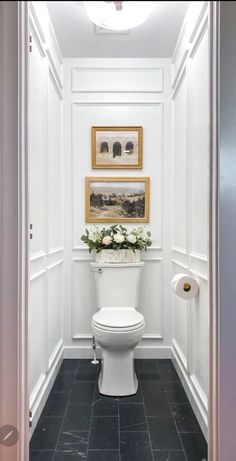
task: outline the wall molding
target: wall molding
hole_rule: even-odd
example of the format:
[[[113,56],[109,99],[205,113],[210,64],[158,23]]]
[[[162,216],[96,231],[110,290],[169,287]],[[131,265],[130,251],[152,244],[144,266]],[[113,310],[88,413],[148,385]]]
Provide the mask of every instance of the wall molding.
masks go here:
[[[171,260],[172,263],[178,265],[178,266],[183,268],[183,269],[187,271],[189,268],[189,266],[185,264],[184,264],[181,262],[173,258]]]
[[[61,89],[62,89],[60,85],[59,84],[58,80],[58,76],[56,76],[54,71],[50,63],[49,65],[49,76],[54,87],[60,100],[64,99],[63,98],[62,92]]]
[[[199,260],[206,263],[208,262],[208,260],[207,256],[201,253],[193,252],[192,251],[189,255],[192,259]]]
[[[177,342],[174,338],[172,341],[172,346],[175,351],[176,354],[184,369],[188,372],[187,359],[184,355]]]
[[[71,92],[74,93],[141,93],[163,93],[163,67],[158,66],[154,67],[155,66],[145,67],[141,66],[137,67],[115,67],[103,66],[97,67],[77,66],[71,68]],[[80,72],[82,74],[86,72],[89,73],[100,73],[105,72],[107,77],[110,71],[113,75],[117,73],[117,82],[115,86],[109,89],[109,87],[104,88],[102,85],[100,88],[86,86],[82,90],[82,83],[78,84],[78,76]],[[134,82],[130,82],[129,85],[130,87],[127,88],[128,82],[124,88],[119,86],[120,76],[121,75],[126,73],[130,75],[132,73],[140,73],[143,72],[147,74],[156,73],[155,86],[151,89],[146,89],[151,86],[151,82],[143,87],[143,82],[140,88],[133,89]],[[159,82],[157,81],[159,76]]]
[[[40,37],[40,41],[44,44],[46,43],[46,39],[42,28],[37,16],[32,0],[31,2],[30,0],[29,5],[29,10],[31,18],[32,20],[33,18],[34,25],[34,29],[35,27]]]
[[[162,247],[160,246],[153,246],[149,248],[148,247],[147,252],[143,252],[144,254],[148,254],[150,252],[158,250],[158,251],[162,251]],[[72,247],[72,251],[87,251],[88,253],[88,249],[87,247],[78,245],[79,246],[74,246]]]
[[[53,58],[51,51],[47,47],[46,52],[47,56],[51,67],[52,68],[52,72],[53,76],[56,81],[57,85],[61,91],[63,89],[63,85],[61,79],[61,78],[58,72],[55,64]]]
[[[35,391],[33,397],[30,398],[30,409],[32,413],[32,426],[30,430],[30,438],[31,438],[36,427],[41,414],[54,383],[60,367],[63,356],[63,347],[61,347],[50,369],[47,374],[41,375],[45,378],[39,383],[37,391],[35,388],[34,391]]]
[[[74,340],[92,340],[93,336],[93,334],[83,334],[77,333],[72,336],[73,341]],[[156,334],[145,334],[142,336],[142,340],[161,340],[163,339],[163,335],[158,333]]]
[[[45,255],[47,255],[45,251],[40,251],[36,253],[35,253],[30,256],[30,262],[33,262],[43,258],[47,256]]]
[[[199,393],[199,385],[197,386],[195,381],[187,372],[174,348],[172,346],[171,351],[173,363],[179,376],[185,391],[196,416],[203,433],[207,441],[208,430],[208,426],[207,419],[208,421],[206,406],[205,408],[206,398],[202,390]]]
[[[175,246],[172,246],[171,250],[172,248],[172,252],[173,251],[179,254],[181,254],[187,256],[187,250],[184,248],[179,247]]]
[[[184,80],[187,76],[187,72],[186,65],[184,65],[184,66],[181,70],[178,76],[179,78],[173,83],[172,87],[173,91],[172,96],[172,100],[174,101],[182,84]]]
[[[51,20],[49,17],[49,22],[48,27],[50,36],[52,40],[54,50],[55,50],[59,63],[62,67],[63,63],[63,59],[62,57],[60,48],[54,31],[53,26],[51,22]]]
[[[50,265],[47,265],[46,269],[48,270],[46,271],[49,271],[56,268],[57,267],[63,264],[65,262],[63,261],[65,260],[61,259],[59,260],[54,263]]]
[[[196,35],[201,24],[201,22],[208,7],[208,2],[206,1],[204,1],[204,3],[201,9],[198,17],[192,32],[190,36],[189,41],[191,43],[193,42]]]
[[[193,58],[196,53],[197,50],[206,31],[208,27],[208,15],[206,15],[206,18],[205,18],[200,30],[199,31],[194,42],[190,51],[190,58]]]
[[[34,281],[35,280],[40,277],[41,277],[46,274],[47,270],[46,272],[46,269],[41,269],[43,270],[38,271],[32,275],[30,277],[30,282]]]
[[[61,356],[62,352],[63,344],[63,339],[61,338],[58,342],[48,361],[48,371],[53,365],[53,363],[57,360],[58,362],[58,357]]]
[[[182,58],[179,64],[179,66],[172,83],[172,88],[174,88],[181,74],[182,69],[185,64],[186,61],[188,56],[189,50],[189,48],[185,48],[187,49],[185,50]]]
[[[30,30],[35,40],[39,50],[42,57],[46,57],[46,55],[44,45],[45,41],[44,43],[41,38],[41,34],[40,30],[42,29],[38,29],[38,25],[35,22],[32,16],[30,14],[29,23]]]
[[[148,106],[146,107],[153,106],[163,106],[163,102],[161,101],[133,101],[119,101],[112,100],[114,101],[74,101],[71,103],[72,107],[75,106],[82,106],[80,107],[87,106],[115,106],[125,106],[129,107],[138,106]]]
[[[154,346],[147,347],[137,346],[135,349],[135,358],[147,358],[158,359],[171,359],[171,348],[168,346],[162,346],[152,347]],[[92,347],[76,346],[64,346],[63,353],[63,359],[88,359],[93,358],[93,351]],[[101,359],[101,348],[96,348],[98,359]]]
[[[208,277],[207,275],[200,272],[192,268],[189,268],[189,272],[190,272],[194,275],[198,277],[203,280],[203,281],[208,282]]]
[[[56,247],[49,250],[48,253],[49,256],[52,255],[56,254],[63,251],[65,249],[61,246],[57,247]]]

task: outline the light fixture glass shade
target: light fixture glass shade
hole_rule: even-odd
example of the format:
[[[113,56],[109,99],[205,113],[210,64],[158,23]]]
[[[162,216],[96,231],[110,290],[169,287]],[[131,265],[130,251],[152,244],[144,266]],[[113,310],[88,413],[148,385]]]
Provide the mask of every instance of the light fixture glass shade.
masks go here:
[[[122,1],[122,9],[120,10],[116,8],[115,2],[111,1],[110,2],[102,1],[85,1],[84,3],[89,19],[95,24],[101,27],[106,29],[119,30],[125,30],[137,27],[138,26],[145,22],[152,10],[154,9],[156,2],[152,1]]]

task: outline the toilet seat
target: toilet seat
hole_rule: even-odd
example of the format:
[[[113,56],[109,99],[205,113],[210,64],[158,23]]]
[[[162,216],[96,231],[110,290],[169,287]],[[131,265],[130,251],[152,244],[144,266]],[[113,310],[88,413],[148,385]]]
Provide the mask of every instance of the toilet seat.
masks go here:
[[[94,314],[92,324],[96,327],[103,330],[120,332],[125,331],[129,331],[138,329],[144,325],[144,318],[142,314],[133,308],[101,308],[98,312]]]

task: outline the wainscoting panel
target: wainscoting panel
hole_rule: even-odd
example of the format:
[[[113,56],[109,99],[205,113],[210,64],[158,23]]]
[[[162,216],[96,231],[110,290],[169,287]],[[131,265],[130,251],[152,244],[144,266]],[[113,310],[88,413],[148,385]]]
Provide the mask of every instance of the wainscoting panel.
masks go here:
[[[111,67],[84,67],[73,67],[71,71],[72,92],[87,92],[85,93],[101,92],[105,93],[110,92],[112,93],[121,92],[131,93],[136,92],[150,92],[154,93],[163,91],[163,73],[162,68],[155,67],[151,68],[143,68],[140,66],[136,68],[132,67],[117,67],[119,68]]]
[[[45,352],[46,342],[45,327],[46,321],[45,317],[46,313],[45,308],[45,301],[46,297],[45,288],[45,272],[41,272],[32,279],[31,278],[30,290],[28,319],[29,321],[28,325],[29,345],[29,386],[31,398],[31,404],[32,402],[32,396],[35,395],[35,391],[46,372]]]
[[[190,203],[189,207],[190,219],[190,250],[204,255],[207,255],[208,230],[208,200],[209,168],[209,157],[208,153],[209,149],[209,84],[207,77],[199,79],[198,73],[200,68],[203,76],[207,76],[209,71],[208,36],[207,22],[204,22],[203,27],[200,31],[191,53],[188,65],[189,67],[189,121],[188,128],[189,132],[188,137],[189,141],[190,169],[189,185]]]
[[[163,279],[162,258],[152,258],[150,250],[149,252],[150,259],[146,258],[141,280],[140,289],[140,304],[139,311],[144,314],[146,324],[143,339],[162,339],[164,334],[163,327],[163,311],[164,307],[163,290]]]
[[[94,275],[91,271],[90,265],[90,261],[79,257],[75,257],[72,264],[73,266],[72,271],[73,275],[72,284],[72,335],[73,339],[86,339],[92,337],[91,320],[93,315],[96,311],[96,301],[95,284]]]
[[[29,221],[32,226],[29,231],[32,235],[30,241],[30,276],[29,299],[29,403],[32,414],[32,421],[31,436],[41,412],[50,388],[53,383],[62,353],[63,347],[62,312],[63,292],[63,265],[64,259],[63,242],[63,192],[61,147],[62,149],[62,86],[60,78],[60,68],[62,64],[59,51],[50,21],[45,2],[30,2],[30,33],[32,37],[31,45],[32,49],[29,55],[29,195],[30,199],[29,210]]]
[[[48,163],[48,241],[49,251],[51,252],[56,249],[62,247],[63,243],[62,238],[62,168],[61,147],[62,143],[61,128],[61,95],[52,71],[49,66],[48,85]]]
[[[29,154],[29,180],[30,194],[29,209],[30,223],[33,224],[33,238],[30,243],[30,255],[33,256],[45,250],[46,239],[45,232],[45,224],[46,220],[44,203],[45,195],[45,125],[44,110],[46,94],[45,82],[46,76],[46,62],[44,49],[36,30],[34,26],[33,20],[30,21],[30,32],[32,39],[32,51],[29,56],[29,102]]]
[[[62,340],[63,335],[62,328],[62,311],[63,289],[63,281],[62,276],[63,260],[59,260],[59,261],[51,266],[47,266],[47,358],[48,370],[52,362],[55,354],[57,350],[58,346]]]
[[[209,207],[208,198],[209,176],[209,49],[208,16],[207,2],[199,2],[198,6],[191,4],[187,13],[185,27],[188,32],[185,38],[185,48],[187,52],[185,62],[181,64],[174,82],[173,95],[173,113],[174,121],[172,187],[172,276],[179,272],[191,275],[196,279],[199,285],[199,295],[190,302],[183,301],[173,293],[172,302],[173,329],[172,334],[172,351],[177,369],[181,376],[191,402],[194,407],[204,434],[207,438],[207,415],[208,371],[209,367],[208,356],[209,326],[208,251]]]
[[[66,202],[73,205],[66,210],[66,228],[68,259],[66,264],[68,280],[65,299],[71,301],[71,315],[65,313],[65,353],[67,357],[91,357],[91,320],[96,308],[95,281],[90,270],[89,261],[94,257],[89,255],[86,246],[82,244],[80,237],[88,226],[85,221],[85,176],[114,177],[150,176],[150,222],[146,226],[152,233],[153,247],[143,254],[145,264],[140,289],[140,299],[139,308],[146,318],[146,328],[144,338],[139,346],[138,356],[169,357],[170,330],[169,325],[170,315],[168,263],[166,249],[170,248],[169,239],[169,213],[163,214],[163,198],[165,193],[166,203],[169,203],[170,159],[171,138],[170,134],[171,118],[171,64],[169,59],[107,59],[64,59],[65,99],[64,103],[65,137],[66,165]],[[91,166],[91,126],[143,126],[143,170],[117,170],[107,169],[93,170]],[[128,228],[139,224],[127,224]],[[109,225],[105,223],[97,226],[101,227]]]
[[[187,83],[186,68],[184,67],[182,74],[173,94],[173,101],[172,105],[173,111],[173,143],[175,155],[174,156],[172,168],[173,193],[172,210],[172,247],[184,250],[187,245],[187,187],[186,183],[187,169]]]

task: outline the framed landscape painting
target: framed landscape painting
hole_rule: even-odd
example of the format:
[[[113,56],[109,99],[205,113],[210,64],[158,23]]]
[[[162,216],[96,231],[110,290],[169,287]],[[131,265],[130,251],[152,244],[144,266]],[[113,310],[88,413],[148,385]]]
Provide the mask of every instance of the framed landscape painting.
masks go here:
[[[142,168],[143,131],[142,127],[138,126],[123,127],[119,126],[112,126],[108,127],[92,127],[91,135],[92,137],[92,168],[113,169],[131,168],[135,169]]]
[[[149,222],[150,181],[149,177],[135,177],[129,178],[125,177],[87,177],[86,179],[85,206],[86,222],[94,223],[109,222],[113,222],[117,223],[126,222],[128,223]]]

